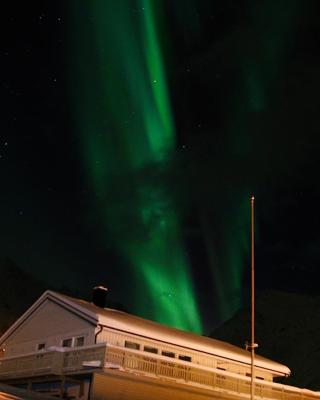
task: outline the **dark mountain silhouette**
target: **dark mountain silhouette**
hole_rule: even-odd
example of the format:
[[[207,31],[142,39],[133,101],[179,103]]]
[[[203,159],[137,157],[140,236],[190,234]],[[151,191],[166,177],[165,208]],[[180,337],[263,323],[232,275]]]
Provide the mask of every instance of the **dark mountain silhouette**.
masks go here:
[[[256,301],[256,322],[255,326],[256,340],[259,346],[256,353],[286,365],[291,369],[292,373],[290,377],[282,381],[283,383],[320,391],[320,369],[318,365],[320,358],[320,296],[313,296],[302,294],[287,293],[269,290],[258,294]],[[228,321],[214,331],[210,336],[243,347],[246,340],[250,340],[250,308],[240,310]]]
[[[0,334],[4,332],[40,295],[46,290],[46,285],[35,278],[31,275],[20,268],[15,262],[10,259],[0,259],[0,273],[1,279],[0,302]]]
[[[12,259],[0,259],[0,268],[1,284],[2,282],[0,293],[0,335],[18,318],[43,294],[43,292],[49,289],[74,297],[82,298],[88,301],[91,301],[91,288],[88,288],[88,292],[84,293],[79,290],[65,286],[61,287],[54,286],[49,283],[40,281],[36,277],[20,268]],[[127,311],[121,303],[107,300],[106,307]]]

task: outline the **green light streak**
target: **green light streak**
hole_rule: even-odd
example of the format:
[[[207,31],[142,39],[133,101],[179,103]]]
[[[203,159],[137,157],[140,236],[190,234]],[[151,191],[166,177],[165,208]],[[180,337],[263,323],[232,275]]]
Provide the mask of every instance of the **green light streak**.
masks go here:
[[[77,76],[74,83],[77,129],[82,138],[82,150],[85,162],[85,169],[93,191],[97,193],[96,206],[101,218],[102,241],[105,235],[113,238],[113,245],[125,259],[134,277],[135,289],[130,307],[135,313],[181,329],[198,332],[202,330],[187,259],[181,238],[180,225],[169,195],[155,172],[168,161],[175,145],[175,137],[167,86],[156,26],[160,19],[155,7],[156,2],[149,0],[112,1],[95,0],[85,7],[73,1],[72,13],[74,21],[73,33]],[[84,15],[90,13],[93,25],[89,25]],[[150,178],[144,172],[144,168],[152,171]]]
[[[148,68],[150,83],[153,93],[154,100],[163,128],[162,135],[160,135],[161,140],[155,143],[154,149],[159,151],[159,144],[162,144],[165,139],[172,147],[173,127],[169,103],[165,75],[161,58],[161,53],[158,42],[153,15],[154,10],[151,6],[150,0],[144,0],[142,1],[145,12],[143,13],[145,30],[145,41],[146,57]],[[147,128],[152,128],[154,124],[150,124],[146,121],[147,132],[152,132],[152,131]],[[149,133],[149,138],[152,144],[154,140],[151,134]],[[150,114],[149,113],[145,113],[147,118]]]
[[[235,97],[231,121],[227,129],[230,139],[230,153],[232,158],[246,162],[255,158],[255,136],[259,136],[259,131],[252,132],[252,120],[269,108],[272,97],[277,91],[277,85],[286,48],[290,43],[295,19],[300,1],[294,0],[289,4],[281,0],[277,2],[253,2],[251,8],[251,24],[250,29],[247,33],[234,38],[236,44],[235,48],[240,49],[239,68],[241,72],[238,91]],[[225,319],[230,318],[240,305],[243,269],[248,267],[245,263],[248,251],[250,204],[250,192],[248,183],[234,189],[233,201],[227,203],[229,207],[233,205],[224,223],[223,231],[225,255],[219,258],[220,268],[213,267],[213,279],[219,286],[218,291],[221,316]],[[226,272],[221,270],[221,265],[226,266]],[[236,225],[243,228],[235,230]],[[248,171],[253,175],[257,172]],[[257,207],[260,202],[258,197]],[[255,165],[251,163],[254,170]]]

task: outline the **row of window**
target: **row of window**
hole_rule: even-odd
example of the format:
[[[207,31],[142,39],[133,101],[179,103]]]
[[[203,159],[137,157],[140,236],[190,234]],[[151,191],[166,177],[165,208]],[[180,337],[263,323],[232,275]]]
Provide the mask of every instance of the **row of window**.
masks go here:
[[[79,347],[84,346],[85,338],[84,336],[78,336],[80,337],[76,337],[66,338],[62,340],[61,345],[63,347]],[[39,343],[37,346],[37,349],[38,351],[45,350],[46,346],[46,344],[44,341],[43,343]]]
[[[125,341],[125,347],[128,348],[136,350],[140,350],[141,348],[140,344],[133,342],[129,341]],[[143,346],[143,351],[155,354],[159,354],[159,349],[149,346]],[[161,355],[164,356],[172,358],[176,358],[176,354],[172,352],[166,351],[161,351]],[[179,354],[177,358],[180,360],[185,361],[191,362],[191,357],[189,356]]]
[[[141,345],[137,343],[129,341],[125,341],[125,347],[128,348],[136,350],[141,350]],[[143,346],[143,351],[155,354],[159,354],[159,350],[155,347],[147,346]],[[161,351],[161,355],[164,356],[172,358],[176,358],[176,354],[174,352],[166,351]],[[189,356],[178,354],[178,359],[185,361],[191,362],[192,358]],[[226,371],[226,368],[219,366],[216,368],[223,371]],[[256,379],[264,380],[264,378],[260,376],[256,376]],[[246,376],[251,376],[251,374],[246,372]]]

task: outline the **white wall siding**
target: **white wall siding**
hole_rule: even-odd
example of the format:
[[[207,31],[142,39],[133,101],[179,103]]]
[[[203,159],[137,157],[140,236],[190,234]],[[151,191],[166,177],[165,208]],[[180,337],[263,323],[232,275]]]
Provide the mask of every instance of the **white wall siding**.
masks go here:
[[[85,340],[84,345],[94,344],[94,331],[95,327],[88,322],[52,301],[46,300],[38,309],[9,336],[4,345],[6,357],[17,354],[22,354],[36,351],[38,343],[45,343],[45,348],[52,346],[61,346],[62,340],[66,338],[73,337],[84,336]]]

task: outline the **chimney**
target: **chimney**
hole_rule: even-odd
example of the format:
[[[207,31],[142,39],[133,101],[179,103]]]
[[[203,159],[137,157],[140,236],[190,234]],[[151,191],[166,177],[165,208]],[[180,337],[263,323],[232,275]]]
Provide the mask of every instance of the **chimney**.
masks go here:
[[[105,307],[106,299],[107,294],[108,290],[106,287],[102,286],[97,286],[93,288],[92,303],[97,306],[103,308]]]

